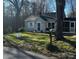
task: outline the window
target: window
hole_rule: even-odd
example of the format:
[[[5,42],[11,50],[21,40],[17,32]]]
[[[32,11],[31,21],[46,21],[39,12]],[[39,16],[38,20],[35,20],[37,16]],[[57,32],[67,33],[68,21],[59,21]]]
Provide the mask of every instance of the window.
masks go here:
[[[71,23],[71,27],[74,27],[74,23]]]
[[[48,23],[48,28],[51,28],[51,23]]]
[[[38,23],[38,31],[40,31],[40,23]]]
[[[48,23],[48,28],[50,28],[54,29],[54,25],[56,24],[53,23]]]
[[[30,26],[33,26],[32,22],[31,24],[30,22]]]
[[[32,22],[28,22],[28,28],[33,28],[34,27],[34,23]]]
[[[54,23],[52,23],[52,28],[54,28]]]
[[[63,31],[65,32],[69,32],[70,28],[69,30],[69,22],[63,22]]]
[[[65,22],[63,23],[64,27],[69,27],[69,22]]]
[[[70,30],[71,32],[75,32],[75,23],[74,22],[70,22]]]

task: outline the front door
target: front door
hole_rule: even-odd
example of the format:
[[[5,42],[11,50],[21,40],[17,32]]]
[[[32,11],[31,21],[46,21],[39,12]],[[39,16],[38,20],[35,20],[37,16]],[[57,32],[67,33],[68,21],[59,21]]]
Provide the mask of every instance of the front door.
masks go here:
[[[40,23],[37,23],[37,30],[40,31]]]

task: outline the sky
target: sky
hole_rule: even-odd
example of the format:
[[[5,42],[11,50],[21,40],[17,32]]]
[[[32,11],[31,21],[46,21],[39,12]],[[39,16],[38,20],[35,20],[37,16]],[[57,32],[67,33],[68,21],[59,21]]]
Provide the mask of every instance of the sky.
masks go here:
[[[49,5],[48,3],[49,9],[51,12],[53,12],[51,11],[56,12],[56,4],[55,0],[49,0]],[[71,3],[70,5],[71,1],[71,0],[68,0],[68,3],[65,4],[65,9],[64,10],[66,15],[68,15],[71,11]],[[72,0],[73,6],[76,8],[76,0]]]

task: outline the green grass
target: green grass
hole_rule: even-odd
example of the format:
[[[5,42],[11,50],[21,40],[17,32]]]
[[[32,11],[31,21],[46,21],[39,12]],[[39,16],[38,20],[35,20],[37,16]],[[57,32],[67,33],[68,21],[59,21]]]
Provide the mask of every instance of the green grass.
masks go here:
[[[21,37],[24,40],[18,39],[16,38],[16,34],[15,33],[9,34],[8,35],[4,35],[5,38],[8,39],[9,41],[11,41],[11,42],[15,42],[16,45],[18,45],[23,48],[23,49],[30,50],[30,51],[33,51],[38,53],[42,53],[42,54],[49,55],[51,53],[52,54],[53,53],[46,49],[46,47],[50,40],[49,40],[49,37],[48,34],[45,34],[45,33],[31,33],[31,32],[24,32],[24,33],[21,33]],[[59,49],[63,52],[75,53],[75,47],[73,47],[72,45],[70,45],[71,44],[63,41],[57,41],[54,38],[52,38],[53,41],[52,41],[52,45],[56,46]],[[63,36],[72,42],[72,41],[75,42],[76,40],[75,39],[76,39],[75,35],[74,36]],[[22,45],[22,44],[24,44]],[[50,52],[50,53],[49,52]],[[54,53],[54,52],[53,52]],[[59,52],[60,53],[60,52]]]

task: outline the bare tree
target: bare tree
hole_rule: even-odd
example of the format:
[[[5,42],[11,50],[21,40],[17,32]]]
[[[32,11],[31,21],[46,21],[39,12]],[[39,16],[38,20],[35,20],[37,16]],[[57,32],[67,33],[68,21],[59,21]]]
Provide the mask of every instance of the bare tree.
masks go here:
[[[14,15],[14,11],[13,6],[9,4],[9,5],[6,6],[6,4],[7,0],[3,0],[3,9],[4,7],[3,12],[3,27],[4,33],[8,33],[12,32],[13,24]]]
[[[21,22],[20,20],[20,25],[21,25],[23,29],[24,25],[24,21],[27,17],[31,15],[32,11],[31,4],[28,0],[24,0],[24,3],[22,9],[21,7],[20,18]]]
[[[15,22],[15,26],[13,27],[15,27],[15,31],[18,31],[18,28],[21,26],[19,22],[18,23],[18,19],[20,22],[20,15],[21,9],[23,5],[24,0],[7,0],[15,7],[16,11],[16,16],[15,20],[16,18]]]
[[[18,31],[18,28],[23,27],[24,26],[24,21],[28,15],[30,15],[30,9],[29,8],[31,8],[29,7],[30,3],[27,0],[23,0],[24,2],[22,2],[22,0],[17,0],[18,2],[17,2],[18,4],[16,4],[16,2],[14,2],[14,0],[4,0],[3,2],[4,2],[4,4],[3,7],[4,9],[3,9],[3,13],[4,13],[3,18],[4,18],[4,29],[5,31],[3,31],[7,33],[6,31],[9,31],[10,32],[9,30],[7,30],[7,28],[12,27],[12,31],[16,31],[17,30]],[[18,8],[20,11],[18,12]],[[23,5],[20,4],[23,3]],[[6,5],[8,3],[8,5]],[[17,8],[17,7],[19,7]],[[16,1],[16,0],[15,0]]]
[[[32,9],[31,6],[30,7],[31,3],[25,0],[24,3],[23,7],[22,7],[21,13],[20,13],[21,15],[20,16],[24,17],[25,20],[25,17],[29,16],[31,13],[32,10],[31,10]],[[30,9],[31,8],[31,9]]]
[[[36,1],[32,2],[32,6],[33,14],[36,15],[40,15],[45,13],[45,11],[46,13],[48,8],[47,7],[47,0],[34,0]]]
[[[45,0],[40,0],[40,4],[39,9],[40,7],[39,13],[40,15],[44,14],[45,11],[44,11],[47,5],[46,4],[47,1]]]

